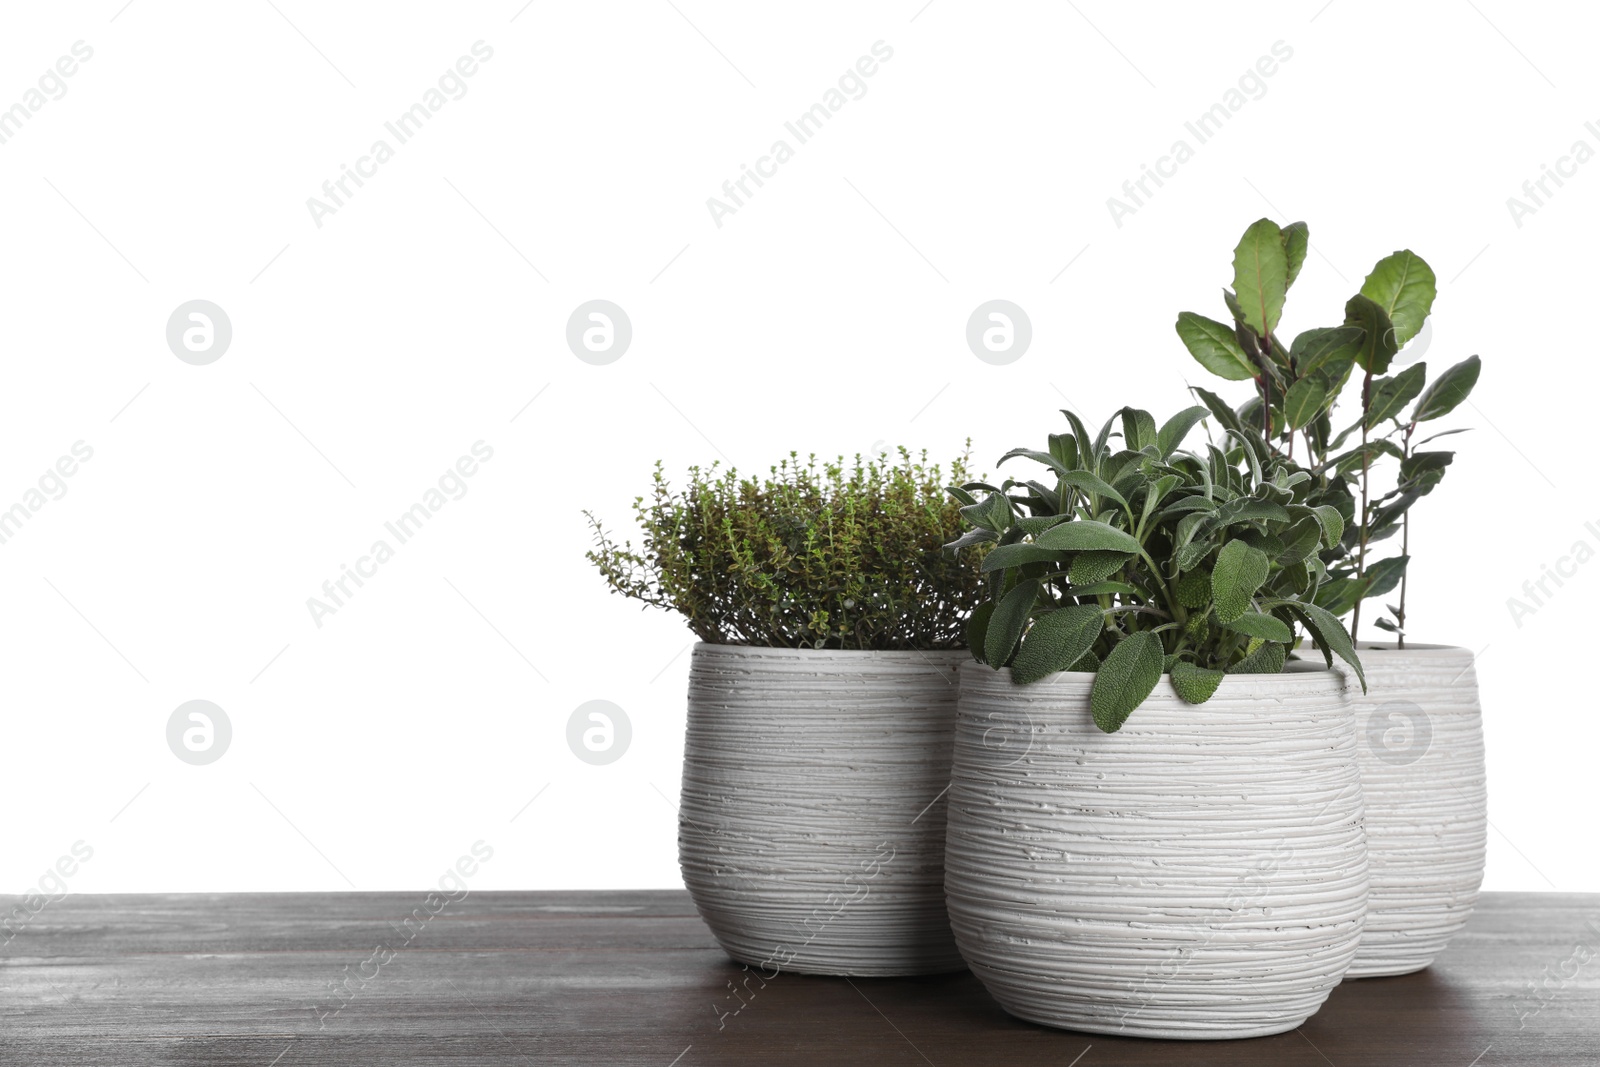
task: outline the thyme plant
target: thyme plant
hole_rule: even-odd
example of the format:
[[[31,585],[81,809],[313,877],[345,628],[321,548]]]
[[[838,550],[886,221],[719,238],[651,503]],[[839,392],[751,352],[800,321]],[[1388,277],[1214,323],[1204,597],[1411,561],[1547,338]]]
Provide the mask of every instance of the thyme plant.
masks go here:
[[[1196,389],[1207,405],[1182,411],[1158,427],[1148,412],[1124,407],[1092,437],[1076,413],[1064,411],[1072,431],[1049,436],[1047,450],[1016,449],[1000,460],[1027,459],[1045,467],[1044,478],[950,486],[970,529],[950,546],[954,551],[988,544],[981,567],[988,580],[987,598],[971,616],[969,643],[975,657],[997,669],[1009,665],[1013,681],[1025,685],[1059,670],[1094,671],[1090,709],[1101,730],[1116,732],[1166,673],[1182,700],[1203,704],[1228,673],[1277,673],[1300,642],[1297,625],[1311,634],[1330,665],[1335,654],[1362,672],[1350,638],[1336,617],[1315,602],[1327,574],[1317,552],[1341,541],[1345,521],[1336,507],[1311,503],[1316,479],[1268,449],[1218,396]],[[1196,452],[1181,447],[1188,434],[1209,414],[1222,430],[1222,440]]]
[[[1235,412],[1274,455],[1293,461],[1298,445],[1316,484],[1310,499],[1337,508],[1348,523],[1340,542],[1321,552],[1330,579],[1318,590],[1316,603],[1337,616],[1349,615],[1351,635],[1358,633],[1363,601],[1400,589],[1399,602],[1374,624],[1397,635],[1399,646],[1404,647],[1411,505],[1438,485],[1455,454],[1420,447],[1454,429],[1413,439],[1420,426],[1449,414],[1468,396],[1480,373],[1477,355],[1453,365],[1429,384],[1423,361],[1388,375],[1394,357],[1423,329],[1437,292],[1435,275],[1424,260],[1407,249],[1382,258],[1346,304],[1342,324],[1301,331],[1286,348],[1276,336],[1287,294],[1303,264],[1308,247],[1308,227],[1301,221],[1283,227],[1261,218],[1246,230],[1234,252],[1232,289],[1223,292],[1231,326],[1191,312],[1180,312],[1175,329],[1196,361],[1223,379],[1252,382],[1255,394]],[[1373,544],[1400,534],[1399,554],[1370,559]],[[1354,420],[1342,429],[1341,404],[1354,377]],[[1379,464],[1390,481],[1387,490],[1375,486]]]
[[[980,600],[982,585],[977,552],[944,553],[941,546],[960,526],[959,507],[942,492],[946,473],[958,480],[968,477],[965,455],[944,470],[901,447],[897,457],[821,463],[792,454],[762,477],[741,477],[733,470],[691,468],[684,488],[671,487],[657,463],[650,498],[637,498],[632,509],[644,535],[642,549],[615,542],[595,517],[586,511],[597,545],[587,555],[615,593],[680,613],[702,642],[816,649],[944,649],[964,647],[966,618]]]

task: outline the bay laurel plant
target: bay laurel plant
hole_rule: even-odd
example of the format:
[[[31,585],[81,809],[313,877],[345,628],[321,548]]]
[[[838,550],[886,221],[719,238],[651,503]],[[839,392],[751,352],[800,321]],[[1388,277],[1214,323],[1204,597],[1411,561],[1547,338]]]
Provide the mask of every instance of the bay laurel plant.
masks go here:
[[[1338,509],[1346,524],[1342,538],[1319,553],[1329,577],[1317,590],[1315,603],[1338,617],[1349,616],[1352,637],[1358,633],[1363,601],[1400,589],[1398,600],[1374,624],[1396,634],[1404,648],[1411,505],[1437,487],[1455,454],[1422,446],[1457,429],[1428,434],[1424,425],[1451,413],[1469,395],[1480,373],[1477,355],[1455,364],[1429,382],[1426,362],[1415,362],[1389,374],[1396,357],[1424,328],[1438,290],[1433,270],[1410,249],[1381,258],[1345,306],[1342,323],[1303,330],[1286,346],[1277,337],[1286,297],[1305,260],[1310,235],[1304,222],[1282,226],[1263,218],[1248,227],[1234,252],[1232,288],[1222,292],[1231,325],[1190,312],[1180,312],[1175,329],[1193,357],[1219,378],[1252,383],[1253,396],[1236,409],[1237,419],[1276,456],[1292,461],[1298,450],[1314,481],[1307,500]],[[1399,552],[1374,559],[1373,545],[1399,533]]]
[[[1045,450],[1016,449],[1000,461],[1027,460],[1043,466],[1042,477],[949,487],[969,528],[950,548],[982,547],[988,595],[969,620],[969,643],[975,658],[995,668],[1010,666],[1013,682],[1026,685],[1060,670],[1094,671],[1090,709],[1099,728],[1114,733],[1167,673],[1180,698],[1197,705],[1212,697],[1226,673],[1278,673],[1306,630],[1331,666],[1334,654],[1361,671],[1350,637],[1336,617],[1316,602],[1326,576],[1318,551],[1341,542],[1345,521],[1336,507],[1311,502],[1317,481],[1243,429],[1235,413],[1218,397],[1198,389],[1207,406],[1190,407],[1159,425],[1148,412],[1124,407],[1091,436],[1076,413],[1064,411],[1071,431],[1050,435]],[[1191,452],[1182,445],[1208,415],[1218,422],[1222,440]]]
[[[790,648],[879,650],[963,648],[966,618],[981,600],[983,584],[976,551],[945,552],[941,546],[960,525],[959,507],[943,490],[946,477],[967,478],[967,458],[958,459],[946,470],[901,447],[897,456],[820,463],[792,454],[762,477],[741,477],[732,469],[692,467],[682,489],[671,486],[657,463],[650,498],[637,498],[632,509],[643,532],[643,548],[616,542],[593,515],[586,512],[597,544],[586,554],[615,593],[679,613],[702,642]]]

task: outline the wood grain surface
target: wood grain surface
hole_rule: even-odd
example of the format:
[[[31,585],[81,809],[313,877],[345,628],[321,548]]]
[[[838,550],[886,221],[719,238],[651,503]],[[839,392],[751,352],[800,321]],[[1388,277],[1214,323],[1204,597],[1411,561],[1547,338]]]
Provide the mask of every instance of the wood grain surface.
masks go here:
[[[1076,1034],[1023,1023],[1006,1016],[969,973],[910,979],[841,979],[782,974],[769,980],[727,961],[681,891],[642,892],[474,893],[429,915],[422,893],[74,896],[47,905],[0,948],[0,1064],[33,1067],[100,1065],[495,1065],[602,1064],[692,1067],[704,1064],[814,1065],[1209,1064],[1486,1066],[1600,1064],[1600,895],[1490,893],[1433,968],[1419,974],[1345,982],[1299,1031],[1244,1041],[1188,1043]]]

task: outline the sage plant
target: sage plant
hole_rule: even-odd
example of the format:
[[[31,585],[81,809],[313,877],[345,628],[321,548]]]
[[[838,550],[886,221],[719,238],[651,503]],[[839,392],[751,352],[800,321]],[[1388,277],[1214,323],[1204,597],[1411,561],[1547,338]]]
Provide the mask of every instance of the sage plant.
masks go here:
[[[970,530],[948,547],[956,551],[988,545],[981,567],[988,580],[987,599],[971,614],[968,643],[976,659],[998,669],[1009,665],[1013,682],[1026,685],[1060,670],[1092,671],[1091,712],[1101,730],[1116,732],[1166,673],[1182,700],[1201,704],[1212,696],[1227,673],[1277,673],[1300,642],[1297,625],[1310,633],[1330,665],[1335,654],[1362,672],[1350,638],[1336,617],[1317,604],[1317,592],[1328,577],[1317,552],[1340,542],[1345,524],[1337,508],[1310,502],[1317,483],[1310,473],[1274,456],[1219,397],[1197,389],[1206,405],[1187,408],[1158,426],[1149,412],[1124,407],[1092,437],[1076,413],[1065,411],[1071,432],[1050,435],[1046,450],[1016,449],[1000,460],[1027,459],[1046,468],[1040,478],[949,487]],[[1209,417],[1216,422],[1221,439],[1192,452],[1181,446],[1197,425]]]
[[[1429,385],[1423,361],[1388,374],[1396,355],[1424,328],[1437,293],[1435,274],[1415,252],[1400,250],[1380,260],[1345,306],[1343,323],[1299,332],[1286,348],[1277,335],[1287,293],[1301,270],[1309,245],[1309,230],[1303,221],[1282,227],[1262,218],[1247,228],[1234,252],[1232,288],[1223,290],[1231,326],[1191,312],[1180,312],[1175,329],[1194,359],[1219,378],[1253,383],[1254,395],[1235,412],[1274,455],[1294,463],[1298,449],[1316,484],[1310,499],[1337,508],[1347,523],[1341,541],[1320,553],[1330,578],[1318,591],[1316,603],[1338,617],[1349,616],[1352,637],[1358,632],[1363,601],[1400,589],[1399,602],[1374,624],[1395,634],[1404,648],[1411,505],[1438,485],[1455,454],[1420,447],[1454,429],[1414,439],[1419,428],[1452,412],[1471,392],[1481,369],[1476,355],[1450,367]],[[1335,432],[1352,377],[1357,409],[1353,422]],[[1399,554],[1372,559],[1371,546],[1398,533],[1402,540]],[[1376,490],[1375,463],[1394,460],[1390,488]]]

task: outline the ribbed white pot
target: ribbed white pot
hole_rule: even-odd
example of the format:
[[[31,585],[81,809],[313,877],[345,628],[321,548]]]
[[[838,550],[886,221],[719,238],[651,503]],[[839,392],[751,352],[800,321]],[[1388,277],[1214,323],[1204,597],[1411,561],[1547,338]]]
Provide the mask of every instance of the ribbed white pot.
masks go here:
[[[1093,675],[1066,672],[1020,688],[1003,672],[968,661],[962,669],[946,857],[947,899],[958,945],[975,973],[1007,1012],[1036,1023],[1091,1032],[1183,1039],[1243,1038],[1291,1030],[1317,1010],[1353,960],[1365,913],[1368,884],[1355,734],[1341,676],[1331,671],[1228,676],[1206,705],[1183,704],[1165,679],[1116,734],[1100,732],[1087,707]]]
[[[1359,757],[1365,800],[1371,887],[1367,924],[1349,977],[1405,974],[1428,967],[1467,920],[1477,899],[1485,864],[1487,809],[1485,759],[1479,699],[1472,652],[1460,647],[1407,644],[1406,649],[1364,641],[1358,651],[1369,685],[1365,696],[1352,681]]]
[[[959,663],[970,658],[968,652],[880,652],[799,650],[696,644],[691,665],[679,840],[682,874],[697,908],[726,952],[737,961],[775,970],[866,976],[908,975],[962,970],[944,903],[944,834]]]

